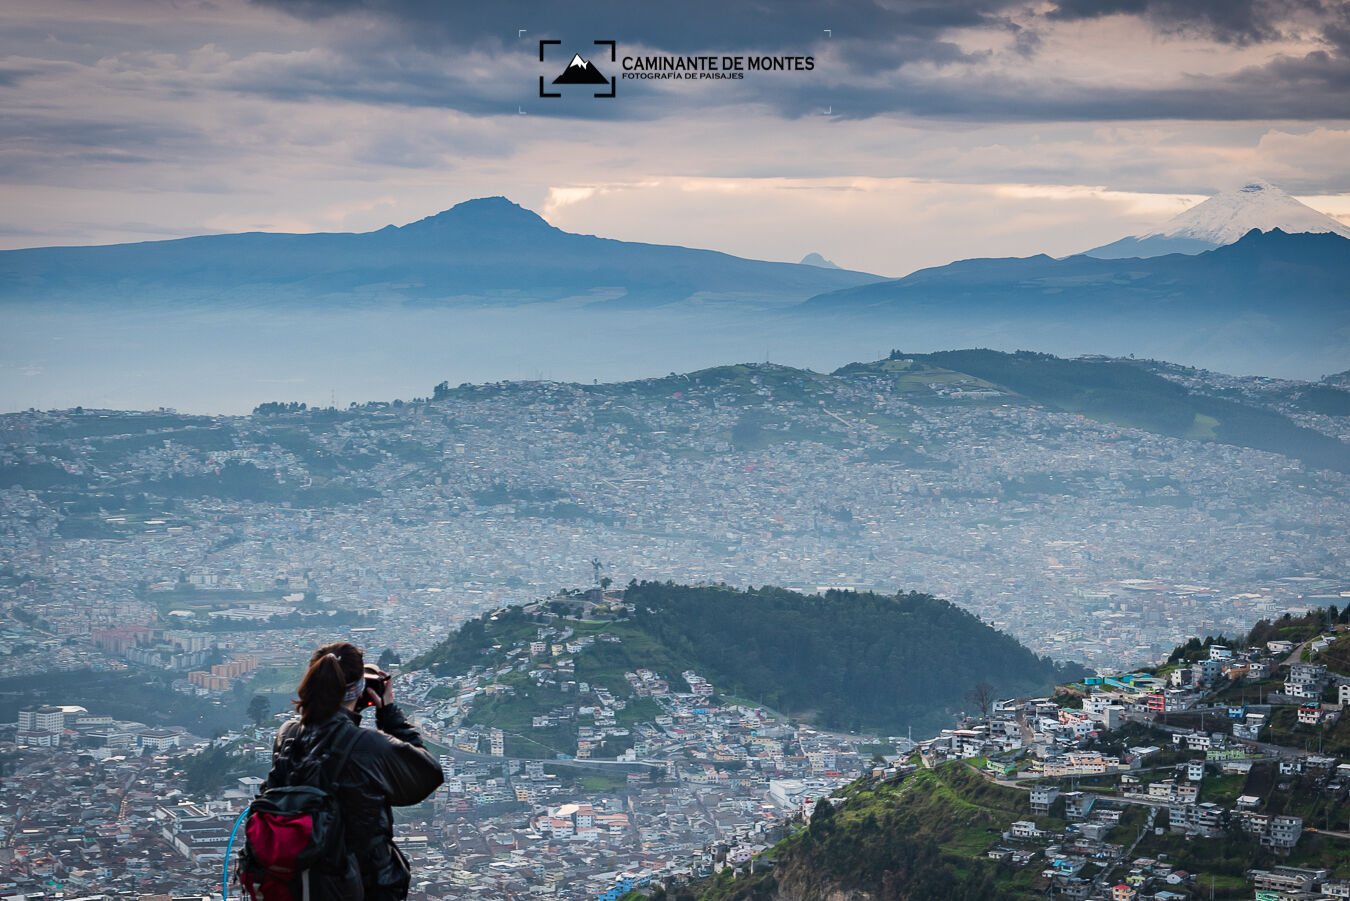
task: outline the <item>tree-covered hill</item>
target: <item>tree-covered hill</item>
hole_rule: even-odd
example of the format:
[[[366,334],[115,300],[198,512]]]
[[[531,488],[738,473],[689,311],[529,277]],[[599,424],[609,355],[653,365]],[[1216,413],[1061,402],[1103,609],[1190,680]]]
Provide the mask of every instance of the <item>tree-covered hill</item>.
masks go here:
[[[689,587],[667,583],[630,583],[623,598],[632,615],[602,627],[622,641],[597,643],[576,655],[576,677],[626,690],[622,673],[646,667],[673,679],[688,668],[713,682],[719,694],[746,699],[826,728],[899,732],[911,726],[923,732],[951,725],[951,712],[970,708],[963,698],[977,683],[988,682],[1002,695],[1046,693],[1058,682],[1081,677],[1081,666],[1053,664],[947,601],[916,592],[891,596],[833,590],[817,597],[774,587],[741,590],[720,586]],[[413,664],[446,673],[462,672],[470,666],[494,662],[494,650],[504,651],[533,629],[517,614],[474,620]]]
[[[1043,877],[1049,851],[1042,842],[1026,844],[1001,838],[1016,821],[1032,820],[1038,828],[1059,834],[1067,824],[1057,816],[1032,816],[1027,791],[992,783],[974,769],[970,761],[951,761],[891,777],[865,776],[815,806],[809,826],[790,825],[791,834],[763,853],[754,866],[726,867],[718,876],[656,890],[651,901],[801,901],[826,898],[853,901],[904,901],[1049,898],[1050,881]],[[1340,838],[1305,834],[1296,854],[1283,858],[1237,827],[1212,838],[1190,838],[1150,828],[1144,805],[1126,805],[1104,841],[1134,850],[1125,859],[1152,858],[1182,874],[1176,897],[1236,899],[1253,897],[1246,870],[1283,864],[1327,868],[1342,875],[1344,858]],[[1083,869],[1083,876],[1119,883],[1121,866],[1094,859]],[[1035,856],[1026,863],[990,860],[986,852],[995,846],[1016,847]],[[1299,778],[1288,797],[1296,804],[1316,804],[1319,791]],[[1248,778],[1270,781],[1275,769],[1272,761]],[[1163,732],[1144,732],[1150,742],[1167,741]]]
[[[809,825],[775,846],[767,855],[775,865],[732,879],[730,869],[720,878],[698,882],[663,895],[673,901],[732,901],[820,898],[869,898],[887,901],[1014,899],[1044,897],[1044,887],[1034,883],[1039,867],[1013,868],[984,859],[984,852],[1014,820],[1028,819],[1026,793],[991,784],[963,762],[950,762],[933,770],[923,769],[895,780],[864,778],[847,787],[838,808],[823,800],[818,805]]]

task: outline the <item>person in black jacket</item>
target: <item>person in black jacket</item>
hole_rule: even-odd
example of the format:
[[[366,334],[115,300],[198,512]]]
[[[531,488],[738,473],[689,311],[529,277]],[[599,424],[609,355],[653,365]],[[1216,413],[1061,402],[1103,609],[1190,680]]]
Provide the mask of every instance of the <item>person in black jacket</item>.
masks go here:
[[[350,872],[329,894],[356,901],[400,901],[407,897],[411,873],[406,859],[393,842],[393,807],[418,804],[430,795],[445,780],[439,764],[423,746],[421,736],[393,701],[392,679],[379,670],[366,671],[362,650],[349,643],[339,641],[316,649],[297,691],[296,707],[301,717],[280,727],[274,743],[272,768],[267,778],[267,786],[287,785],[291,773],[304,769],[303,763],[343,743],[348,730],[361,728],[358,700],[375,707],[377,730],[363,730],[340,773],[334,774],[333,791],[340,805]],[[366,686],[366,676],[381,673],[382,693]]]

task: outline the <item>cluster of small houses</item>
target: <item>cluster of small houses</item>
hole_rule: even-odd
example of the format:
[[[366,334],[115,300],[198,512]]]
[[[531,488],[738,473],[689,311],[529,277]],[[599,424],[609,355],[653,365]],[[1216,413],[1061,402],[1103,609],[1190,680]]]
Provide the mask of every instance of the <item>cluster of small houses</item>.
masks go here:
[[[1199,800],[1199,787],[1209,768],[1225,774],[1247,774],[1262,751],[1253,744],[1271,716],[1271,703],[1236,706],[1202,704],[1208,690],[1239,680],[1268,680],[1282,667],[1271,655],[1288,655],[1294,648],[1291,642],[1271,641],[1265,649],[1240,651],[1212,645],[1207,658],[1161,676],[1139,673],[1087,679],[1080,708],[1066,708],[1048,698],[994,701],[987,718],[972,720],[915,746],[928,765],[947,759],[986,758],[985,771],[992,779],[1030,780],[1029,807],[1033,817],[1061,810],[1068,825],[1061,834],[1040,829],[1034,819],[1015,822],[988,854],[989,858],[1025,866],[1041,853],[1048,864],[1041,874],[1065,897],[1104,897],[1104,887],[1078,875],[1090,863],[1119,866],[1127,850],[1104,839],[1119,822],[1124,805],[1136,804],[1149,808],[1147,828],[1153,830],[1159,813],[1166,813],[1166,826],[1173,833],[1215,839],[1234,823],[1279,855],[1293,850],[1305,828],[1301,817],[1262,812],[1263,798],[1242,794],[1231,807]],[[1299,724],[1333,724],[1350,698],[1350,679],[1313,662],[1290,662],[1281,691],[1267,696],[1269,702],[1298,705]],[[1200,712],[1221,731],[1167,727],[1173,748],[1198,756],[1176,765],[1174,775],[1161,777],[1149,761],[1164,750],[1158,746],[1130,747],[1119,757],[1092,748],[1090,739],[1117,729],[1129,719],[1161,725],[1167,713]],[[1331,879],[1326,871],[1281,867],[1249,872],[1260,898],[1350,898],[1350,881]],[[1132,901],[1137,898],[1181,899],[1194,877],[1151,859],[1134,860],[1124,881],[1110,888],[1111,901]],[[1339,796],[1350,783],[1350,762],[1292,751],[1272,764],[1281,776],[1312,776],[1324,791]],[[1116,776],[1117,791],[1111,795],[1071,790],[1045,780]],[[1328,687],[1335,685],[1338,703],[1322,703]]]
[[[494,670],[476,668],[460,680],[455,698],[437,701],[427,694],[446,680],[413,673],[412,693],[425,705],[418,713],[433,736],[463,752],[505,756],[505,736],[501,730],[461,724],[480,695],[514,695],[516,688],[496,680],[515,671],[524,672],[533,686],[576,696],[576,701],[531,717],[532,730],[550,730],[576,722],[577,743],[568,755],[583,759],[593,757],[608,739],[629,739],[632,731],[617,720],[630,702],[600,685],[575,678],[575,656],[598,642],[617,644],[623,640],[617,635],[605,633],[577,637],[571,628],[539,627],[535,639],[506,651],[510,663]],[[642,668],[624,674],[635,698],[658,698],[668,712],[654,716],[655,724],[667,726],[708,713],[714,691],[712,683],[692,670],[680,674],[689,691],[673,692],[669,682],[649,669]],[[635,760],[639,754],[629,751],[619,759]],[[590,719],[590,725],[580,725],[579,719]]]
[[[548,835],[556,839],[577,840],[597,839],[603,834],[621,836],[629,830],[630,826],[628,815],[620,810],[607,811],[597,811],[592,804],[578,804],[572,803],[549,809],[545,814],[532,818],[530,825],[541,834]]]
[[[1269,657],[1292,651],[1290,641],[1270,641],[1265,649],[1232,650],[1217,644],[1208,648],[1208,658],[1161,676],[1143,673],[1087,678],[1080,708],[1066,708],[1050,698],[993,701],[989,716],[981,722],[967,720],[965,728],[944,730],[939,736],[916,745],[921,753],[941,759],[1004,755],[1025,751],[1033,755],[1032,770],[1048,777],[1103,774],[1123,767],[1119,759],[1074,752],[1085,738],[1117,729],[1131,716],[1154,721],[1165,714],[1198,711],[1210,714],[1225,727],[1221,732],[1197,733],[1173,740],[1186,743],[1187,750],[1207,752],[1209,760],[1239,759],[1249,756],[1240,742],[1257,740],[1260,730],[1268,724],[1273,703],[1297,704],[1300,725],[1332,725],[1339,719],[1342,707],[1350,703],[1350,677],[1329,672],[1325,665],[1307,662],[1291,662],[1280,693],[1270,693],[1262,704],[1202,705],[1209,689],[1237,680],[1257,681],[1269,678],[1279,665]],[[1336,683],[1337,702],[1322,702],[1328,686]],[[1323,647],[1332,639],[1319,639]]]

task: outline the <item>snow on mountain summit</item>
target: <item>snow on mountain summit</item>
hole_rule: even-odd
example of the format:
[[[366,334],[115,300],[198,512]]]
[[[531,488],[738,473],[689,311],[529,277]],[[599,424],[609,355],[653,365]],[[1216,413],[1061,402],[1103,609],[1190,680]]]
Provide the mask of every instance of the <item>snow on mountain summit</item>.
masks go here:
[[[1145,234],[1129,237],[1086,251],[1084,255],[1105,259],[1136,257],[1144,258],[1173,253],[1195,254],[1236,242],[1254,228],[1266,233],[1277,228],[1289,234],[1330,232],[1350,239],[1350,227],[1304,204],[1280,188],[1265,181],[1252,181],[1235,190],[1216,194]]]
[[[1331,232],[1350,238],[1350,227],[1304,204],[1278,187],[1263,181],[1253,181],[1235,190],[1217,194],[1173,218],[1156,229],[1144,234],[1140,238],[1161,237],[1198,239],[1220,245],[1232,244],[1255,227],[1263,232],[1278,228],[1288,233],[1318,233]]]

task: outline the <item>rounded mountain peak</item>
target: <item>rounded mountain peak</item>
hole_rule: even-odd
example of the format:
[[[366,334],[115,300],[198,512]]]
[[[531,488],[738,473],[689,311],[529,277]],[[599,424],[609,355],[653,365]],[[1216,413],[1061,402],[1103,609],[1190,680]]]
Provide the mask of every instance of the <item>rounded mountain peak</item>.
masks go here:
[[[403,229],[441,229],[445,228],[468,229],[553,229],[548,223],[535,213],[511,201],[503,196],[492,196],[462,201],[449,209],[409,224]]]

